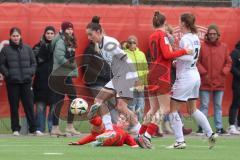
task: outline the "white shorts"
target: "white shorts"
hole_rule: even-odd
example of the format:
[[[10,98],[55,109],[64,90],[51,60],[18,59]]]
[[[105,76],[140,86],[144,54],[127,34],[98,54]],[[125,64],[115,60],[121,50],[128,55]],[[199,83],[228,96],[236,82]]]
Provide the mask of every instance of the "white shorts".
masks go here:
[[[116,93],[116,97],[127,98],[133,99],[131,98],[135,97],[133,95],[133,91],[132,89],[134,86],[136,79],[127,79],[123,77],[115,77],[109,81],[104,87],[104,88],[114,90]]]
[[[187,76],[179,78],[177,78],[173,86],[172,87],[172,94],[171,98],[178,101],[182,101],[185,102],[189,100],[190,99],[197,99],[199,96],[199,90],[201,82],[200,79],[199,75],[193,76]]]

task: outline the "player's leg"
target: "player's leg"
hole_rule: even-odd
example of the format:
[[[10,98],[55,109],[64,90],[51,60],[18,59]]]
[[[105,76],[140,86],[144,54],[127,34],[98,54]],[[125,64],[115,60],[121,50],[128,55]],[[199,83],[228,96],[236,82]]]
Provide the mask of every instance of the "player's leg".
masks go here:
[[[197,109],[196,104],[196,99],[190,99],[187,103],[187,105],[192,116],[195,120],[198,125],[205,131],[203,132],[207,134],[206,135],[209,139],[209,148],[212,149],[210,148],[214,147],[216,140],[217,135],[214,133],[213,132],[207,118],[202,112]]]
[[[173,99],[173,97],[170,102],[170,112],[169,116],[171,125],[176,139],[176,143],[169,147],[170,148],[180,149],[184,149],[186,146],[184,138],[183,131],[182,129],[183,125],[182,121],[178,113],[178,109],[185,103],[185,101],[181,101],[177,99]]]
[[[106,104],[107,103],[102,103],[102,104],[98,111],[98,114],[101,115],[102,119],[104,125],[106,130],[113,130],[112,118],[108,107]]]
[[[91,107],[88,114],[88,118],[90,119],[94,116],[95,116],[98,111],[99,108],[103,105],[104,105],[104,102],[108,99],[109,99],[114,96],[115,96],[115,91],[111,89],[103,88],[99,91],[98,95],[95,98],[94,103]]]
[[[182,129],[183,125],[181,118],[178,113],[179,108],[184,104],[185,104],[192,92],[193,91],[191,91],[195,84],[189,83],[189,79],[177,79],[174,84],[172,88],[172,94],[170,104],[170,115],[169,113],[170,123],[171,125],[176,139],[176,143],[171,146],[169,146],[169,148],[180,149],[182,149],[186,147],[186,143],[185,142],[183,133]]]
[[[158,128],[157,124],[154,121],[153,123],[153,118],[155,114],[159,108],[159,105],[158,98],[156,95],[154,96],[149,97],[150,105],[150,109],[146,115],[145,116],[143,122],[139,131],[139,134],[135,139],[139,146],[143,148],[152,148],[151,139],[151,138],[156,132]]]
[[[205,116],[203,112],[199,111],[196,106],[196,99],[197,99],[199,94],[200,80],[199,80],[197,81],[196,82],[194,88],[193,87],[192,92],[187,103],[188,109],[190,112],[190,113],[195,120],[198,124],[204,131],[204,132],[209,139],[209,148],[212,149],[210,148],[214,147],[217,135],[214,133],[213,132],[211,127],[206,116]]]
[[[140,124],[138,121],[137,117],[128,107],[128,102],[129,100],[125,98],[118,97],[117,100],[116,108],[118,111],[126,116],[127,120],[130,124],[131,127],[130,132],[137,133],[138,133],[141,125]]]
[[[150,107],[149,111],[146,114],[143,119],[143,120],[139,133],[141,135],[145,133],[147,129],[148,125],[152,120],[152,118],[159,108],[159,104],[158,100],[157,95],[153,95],[149,97]]]

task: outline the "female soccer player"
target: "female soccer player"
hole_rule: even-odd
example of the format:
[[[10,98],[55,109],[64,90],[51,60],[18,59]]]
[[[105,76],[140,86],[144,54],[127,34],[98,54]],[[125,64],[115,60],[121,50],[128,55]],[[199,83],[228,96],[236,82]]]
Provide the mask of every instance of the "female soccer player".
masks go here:
[[[137,133],[140,127],[140,124],[137,119],[133,112],[128,109],[127,105],[129,99],[133,98],[133,93],[132,89],[138,84],[138,79],[136,71],[134,66],[128,58],[124,51],[120,49],[120,44],[115,38],[103,35],[101,26],[99,23],[100,18],[96,16],[92,18],[92,22],[87,25],[86,34],[87,32],[88,39],[99,45],[100,54],[103,58],[111,67],[113,75],[112,79],[103,87],[95,98],[94,104],[91,108],[88,115],[89,118],[93,117],[98,110],[101,116],[102,115],[103,122],[107,130],[113,130],[110,115],[107,108],[104,103],[108,99],[112,97],[116,96],[117,100],[116,101],[116,109],[122,113],[126,115],[131,125],[131,131]]]
[[[91,133],[85,136],[78,141],[76,142],[70,142],[69,145],[82,145],[87,144],[92,142],[93,146],[123,146],[125,143],[133,148],[137,148],[138,146],[135,141],[133,137],[125,131],[124,132],[124,127],[121,125],[125,125],[123,124],[126,123],[125,119],[123,119],[119,118],[119,124],[113,126],[113,130],[111,131],[107,131],[104,126],[104,125],[100,116],[96,116],[89,120],[92,126]]]
[[[153,16],[152,23],[155,30],[150,36],[149,41],[149,45],[151,57],[150,71],[148,79],[149,85],[150,85],[149,90],[150,98],[149,96],[150,104],[150,109],[146,115],[143,122],[139,132],[139,136],[136,139],[140,147],[145,148],[151,148],[151,137],[155,134],[158,127],[152,120],[153,116],[160,107],[160,106],[166,108],[170,105],[170,98],[169,94],[171,86],[171,79],[170,79],[172,59],[186,54],[190,54],[192,51],[187,48],[187,46],[183,49],[172,52],[172,48],[166,33],[165,31],[166,17],[158,11],[156,11]]]
[[[198,125],[202,127],[206,134],[209,139],[209,148],[212,148],[214,146],[217,135],[213,133],[209,123],[205,115],[196,108],[196,99],[198,98],[199,94],[200,80],[200,76],[198,70],[196,66],[196,62],[197,62],[200,50],[200,41],[197,35],[197,29],[195,25],[195,16],[189,13],[183,13],[180,18],[180,26],[183,36],[180,41],[180,48],[184,48],[185,46],[189,46],[193,50],[192,54],[182,56],[177,58],[176,63],[176,80],[172,88],[172,93],[170,105],[170,122],[172,126],[176,139],[176,143],[168,148],[182,149],[186,147],[186,142],[185,144],[182,128],[183,125],[181,120],[177,111],[180,106],[184,103],[187,103],[188,108],[192,116],[198,124]]]

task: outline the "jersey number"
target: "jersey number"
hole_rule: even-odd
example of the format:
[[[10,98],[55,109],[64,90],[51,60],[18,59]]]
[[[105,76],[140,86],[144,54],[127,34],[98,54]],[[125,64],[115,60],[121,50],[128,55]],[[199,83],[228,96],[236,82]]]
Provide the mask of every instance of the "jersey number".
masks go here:
[[[199,54],[199,49],[197,48],[195,48],[195,49],[194,53],[195,51],[194,62],[191,66],[192,67],[194,67],[197,61]]]

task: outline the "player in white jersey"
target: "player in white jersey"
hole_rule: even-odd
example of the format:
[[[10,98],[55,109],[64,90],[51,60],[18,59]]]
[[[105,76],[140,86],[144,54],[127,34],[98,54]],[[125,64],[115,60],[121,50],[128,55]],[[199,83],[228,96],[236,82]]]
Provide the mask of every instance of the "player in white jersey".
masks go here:
[[[170,120],[176,139],[176,143],[167,148],[182,149],[186,147],[186,143],[185,143],[182,129],[183,125],[178,113],[177,110],[183,103],[187,103],[188,110],[199,126],[201,126],[209,139],[209,146],[210,150],[214,145],[216,140],[217,135],[213,132],[209,123],[206,117],[202,112],[197,109],[196,104],[196,100],[198,96],[200,84],[200,77],[196,65],[200,50],[200,42],[198,36],[196,35],[197,31],[195,24],[195,19],[194,15],[187,13],[183,13],[180,18],[180,26],[181,30],[184,34],[180,41],[180,48],[188,47],[192,49],[192,54],[188,55],[184,55],[177,58],[176,67],[176,80],[172,88],[172,93],[170,105],[170,115],[169,113]]]
[[[131,126],[131,130],[137,133],[141,126],[136,117],[134,113],[127,107],[129,99],[133,98],[133,91],[134,87],[139,85],[137,73],[133,63],[128,58],[124,51],[120,49],[120,44],[115,38],[103,35],[101,26],[99,22],[100,17],[94,16],[91,23],[88,24],[86,30],[88,37],[88,39],[98,44],[99,48],[99,52],[104,60],[110,65],[113,76],[111,80],[106,84],[104,88],[103,87],[95,98],[94,103],[91,107],[89,112],[88,117],[91,118],[98,112],[102,117],[106,130],[113,130],[111,119],[108,109],[104,103],[106,100],[115,96],[116,98],[116,109],[125,115],[129,121]]]
[[[172,88],[172,99],[176,99],[177,101],[181,101],[185,102],[190,99],[197,99],[199,94],[200,80],[200,76],[198,70],[196,66],[196,62],[197,62],[200,50],[200,41],[197,35],[190,32],[183,35],[180,42],[180,48],[183,48],[187,46],[188,48],[192,49],[193,53],[189,55],[185,55],[177,58],[176,61],[176,80]]]

